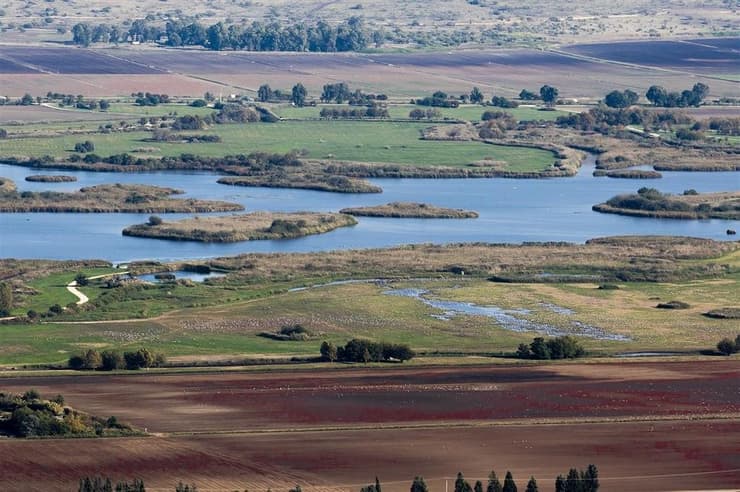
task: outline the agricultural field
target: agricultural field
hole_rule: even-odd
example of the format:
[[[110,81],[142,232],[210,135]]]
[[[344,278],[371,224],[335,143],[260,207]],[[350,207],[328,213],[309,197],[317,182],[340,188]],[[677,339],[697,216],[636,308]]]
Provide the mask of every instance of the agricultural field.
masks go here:
[[[75,144],[83,140],[89,140],[94,143],[96,155],[106,156],[128,152],[144,156],[178,156],[184,153],[195,153],[201,156],[211,157],[262,152],[286,153],[296,150],[302,152],[307,158],[403,164],[461,166],[486,159],[506,162],[512,171],[538,171],[551,166],[555,159],[551,152],[538,149],[485,144],[478,142],[461,142],[421,140],[421,131],[430,125],[422,123],[407,123],[352,121],[332,122],[327,121],[299,122],[288,121],[271,124],[218,125],[196,134],[218,135],[223,141],[216,143],[151,142],[151,133],[140,131],[120,133],[60,136],[52,138],[31,138],[13,139],[3,142],[3,155],[34,157],[49,155],[59,158],[68,157],[74,150]],[[136,152],[145,147],[152,152]],[[353,135],[351,141],[345,137]]]
[[[145,91],[160,93],[165,89],[170,96],[199,96],[208,90],[216,95],[246,94],[254,97],[260,85],[267,83],[274,89],[289,90],[297,82],[303,83],[311,94],[318,96],[325,83],[341,81],[367,92],[384,93],[401,102],[439,90],[455,93],[478,86],[489,99],[493,94],[513,98],[524,88],[535,90],[545,84],[557,86],[563,98],[592,101],[612,90],[629,88],[643,94],[655,82],[671,90],[685,90],[687,77],[711,85],[713,97],[736,97],[738,82],[731,78],[723,79],[721,70],[712,66],[688,66],[672,71],[646,65],[629,65],[570,53],[525,49],[426,51],[403,53],[355,54],[220,52],[149,49],[123,47],[94,49],[0,46],[0,59],[15,59],[28,72],[29,66],[38,67],[29,73],[20,73],[12,67],[0,68],[0,81],[7,95],[19,97],[28,92],[34,95],[45,95],[48,91],[109,97],[128,96],[133,92]],[[112,63],[116,68],[115,74],[105,68]]]
[[[192,482],[206,490],[256,489],[285,489],[298,483],[307,490],[337,490],[357,487],[378,475],[384,488],[395,492],[407,489],[413,474],[422,474],[434,491],[443,488],[445,479],[462,470],[467,479],[484,479],[492,467],[501,475],[510,469],[519,482],[534,474],[543,486],[571,467],[597,461],[603,490],[621,490],[639,477],[641,485],[657,491],[702,487],[708,479],[718,488],[738,487],[734,449],[737,427],[737,363],[718,360],[701,363],[656,362],[449,368],[372,368],[318,372],[312,369],[203,374],[145,374],[130,376],[55,376],[0,379],[3,388],[18,392],[32,386],[43,394],[61,392],[74,407],[104,415],[115,413],[119,419],[153,433],[153,437],[100,440],[1,442],[0,485],[24,479],[31,491],[73,485],[81,475],[102,472],[118,477],[134,472],[156,491],[182,480]],[[67,456],[63,461],[51,457],[58,446]],[[27,478],[28,471],[43,461],[44,466]],[[91,459],[104,453],[108,460]]]

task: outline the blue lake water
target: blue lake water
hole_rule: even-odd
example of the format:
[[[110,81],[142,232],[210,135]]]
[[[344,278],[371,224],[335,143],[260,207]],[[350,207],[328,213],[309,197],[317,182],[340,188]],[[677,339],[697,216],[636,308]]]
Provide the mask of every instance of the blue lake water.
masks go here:
[[[358,218],[360,224],[321,235],[288,240],[212,244],[191,242],[177,242],[121,236],[121,231],[128,225],[145,222],[150,214],[56,214],[40,213],[0,214],[0,257],[65,259],[98,258],[118,262],[142,259],[169,260],[210,257],[252,252],[298,252],[381,247],[412,243],[561,241],[580,242],[596,237],[633,234],[682,235],[724,240],[734,238],[725,234],[727,228],[739,229],[738,221],[707,220],[689,221],[627,217],[593,212],[590,207],[620,193],[634,192],[642,186],[654,187],[664,192],[680,193],[689,188],[704,192],[736,190],[740,188],[740,172],[692,173],[664,172],[661,180],[635,180],[592,177],[594,159],[589,159],[577,176],[570,178],[536,179],[383,179],[371,180],[385,191],[380,194],[346,194],[301,190],[234,187],[217,184],[218,174],[190,172],[110,173],[36,171],[16,166],[0,165],[0,175],[14,180],[20,190],[45,190],[72,191],[84,186],[113,182],[146,184],[179,188],[186,191],[185,197],[226,200],[243,204],[247,211],[337,211],[343,207],[380,204],[395,201],[418,201],[441,206],[477,210],[481,216],[477,219],[427,219]],[[31,183],[23,180],[28,174],[73,174],[79,181],[71,183]],[[182,217],[188,214],[166,214],[166,220]]]

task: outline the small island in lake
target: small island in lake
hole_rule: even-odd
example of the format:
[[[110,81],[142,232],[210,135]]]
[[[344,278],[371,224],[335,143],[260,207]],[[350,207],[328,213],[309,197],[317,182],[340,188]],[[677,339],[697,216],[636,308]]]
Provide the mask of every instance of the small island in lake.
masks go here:
[[[25,180],[29,182],[59,183],[64,182],[76,182],[77,180],[76,176],[65,175],[30,175],[25,177]]]
[[[357,216],[399,218],[438,218],[453,219],[476,218],[480,215],[476,212],[459,209],[443,208],[423,203],[407,202],[393,202],[383,205],[365,207],[343,208],[339,213]]]
[[[341,227],[351,226],[357,223],[356,219],[346,214],[305,212],[285,213],[256,212],[252,213],[224,216],[196,217],[170,222],[166,222],[155,216],[151,217],[146,224],[133,225],[123,230],[122,235],[172,240],[210,242],[236,242],[240,241],[285,239],[301,237],[309,235],[325,233]]]
[[[593,210],[599,212],[644,217],[682,219],[715,219],[740,220],[740,192],[698,193],[694,190],[686,190],[683,194],[675,195],[661,192],[653,188],[641,188],[636,194],[618,195],[603,203],[592,206]]]
[[[379,193],[383,190],[363,179],[319,173],[315,174],[289,173],[285,172],[252,176],[236,176],[219,178],[217,182],[221,184],[236,186],[255,187],[291,188],[343,193]]]
[[[593,177],[600,177],[605,176],[611,178],[636,179],[660,179],[663,175],[657,171],[651,170],[623,169],[608,170],[598,169],[593,172]]]
[[[54,192],[50,191],[36,192],[27,191],[17,192],[13,181],[7,180],[0,189],[0,212],[42,212],[65,213],[198,213],[240,211],[245,208],[238,204],[221,201],[171,198],[171,195],[183,194],[183,190],[145,185],[121,184],[108,184],[86,187],[74,192]]]

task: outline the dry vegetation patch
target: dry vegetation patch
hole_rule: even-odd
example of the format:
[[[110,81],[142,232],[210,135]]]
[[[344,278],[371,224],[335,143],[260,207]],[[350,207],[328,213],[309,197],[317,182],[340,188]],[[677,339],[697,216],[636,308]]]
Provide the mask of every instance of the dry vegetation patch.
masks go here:
[[[28,192],[7,191],[0,194],[0,212],[49,212],[82,213],[164,213],[187,212],[194,213],[236,211],[244,209],[241,205],[220,201],[170,198],[170,196],[185,193],[180,190],[155,186],[123,184],[107,184],[81,188],[75,192]]]
[[[328,232],[337,228],[355,225],[357,221],[349,215],[341,214],[302,212],[289,213],[254,212],[249,214],[207,217],[195,217],[172,222],[150,223],[130,226],[123,230],[123,235],[174,240],[183,240],[209,242],[235,242],[239,241],[292,238]]]
[[[474,211],[439,207],[423,203],[405,202],[392,202],[387,204],[375,206],[346,208],[339,211],[342,213],[357,216],[380,217],[405,218],[446,218],[451,219],[456,218],[460,219],[465,218],[476,218],[480,215]]]

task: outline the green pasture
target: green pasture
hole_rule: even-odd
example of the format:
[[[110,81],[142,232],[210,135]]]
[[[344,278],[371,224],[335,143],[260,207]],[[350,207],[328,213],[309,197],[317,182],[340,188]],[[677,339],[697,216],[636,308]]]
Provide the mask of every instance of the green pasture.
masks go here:
[[[487,159],[507,162],[511,171],[536,171],[548,168],[555,160],[550,151],[529,148],[486,144],[477,142],[429,141],[420,139],[421,132],[427,125],[423,123],[372,122],[360,121],[323,121],[301,122],[290,121],[271,124],[264,123],[219,125],[194,133],[220,135],[222,142],[196,144],[148,141],[152,134],[148,132],[118,132],[106,134],[74,135],[40,138],[9,139],[3,142],[2,154],[6,156],[37,157],[48,155],[58,158],[68,158],[73,152],[75,143],[87,140],[94,142],[96,155],[106,156],[128,152],[138,156],[175,156],[185,153],[214,157],[260,151],[283,153],[298,149],[310,158],[423,165],[464,166],[476,161]]]
[[[414,298],[384,295],[385,287],[368,284],[351,284],[288,292],[275,286],[231,287],[204,284],[193,287],[158,286],[130,292],[123,298],[100,304],[96,310],[61,316],[45,324],[0,326],[1,364],[56,363],[88,347],[125,350],[142,346],[153,348],[170,356],[275,356],[316,354],[322,339],[341,344],[354,337],[408,344],[418,351],[454,354],[496,354],[513,352],[520,343],[529,343],[537,332],[512,332],[486,316],[457,315],[446,320],[435,317],[443,312]],[[428,289],[428,298],[458,301],[519,311],[516,316],[570,331],[576,322],[592,325],[606,332],[630,336],[629,342],[580,337],[581,342],[594,356],[633,351],[695,352],[712,348],[720,338],[737,336],[737,321],[713,319],[701,315],[712,308],[737,306],[736,295],[740,275],[733,274],[723,278],[676,283],[622,283],[617,290],[602,290],[591,284],[499,284],[481,280],[410,281],[392,286]],[[262,331],[276,331],[287,324],[300,324],[316,334],[314,339],[300,342],[270,340],[256,335]],[[687,302],[690,308],[681,310],[657,309],[656,304],[672,300]],[[132,319],[115,323],[75,323],[69,321],[153,317],[157,319]],[[49,278],[47,284],[61,284],[65,279]],[[554,305],[573,312],[554,312]]]

